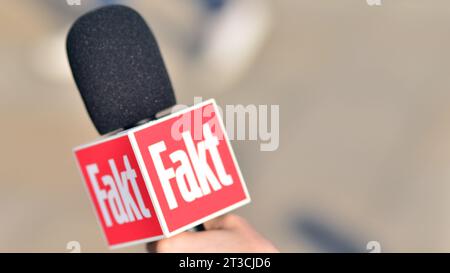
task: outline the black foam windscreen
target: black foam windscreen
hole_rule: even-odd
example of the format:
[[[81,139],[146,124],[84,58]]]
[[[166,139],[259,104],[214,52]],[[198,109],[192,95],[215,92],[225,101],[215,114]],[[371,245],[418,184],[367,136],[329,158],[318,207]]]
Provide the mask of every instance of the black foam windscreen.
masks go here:
[[[119,5],[112,5],[95,10],[79,18],[72,27],[67,38],[67,51],[72,73],[92,121],[100,134],[105,134],[121,128],[128,128],[145,119],[153,119],[157,113],[174,105],[176,100],[157,42],[145,21],[137,12],[130,8]]]

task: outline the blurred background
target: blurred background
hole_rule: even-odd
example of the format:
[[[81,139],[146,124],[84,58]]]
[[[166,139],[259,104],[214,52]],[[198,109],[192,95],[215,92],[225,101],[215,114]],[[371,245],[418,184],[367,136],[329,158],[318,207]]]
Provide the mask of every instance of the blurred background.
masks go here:
[[[83,252],[108,251],[73,157],[71,148],[97,139],[98,135],[90,121],[70,73],[65,53],[65,37],[70,26],[78,16],[101,5],[118,2],[134,7],[144,16],[157,37],[180,104],[193,104],[193,97],[215,98],[220,105],[233,104],[280,105],[280,147],[274,152],[261,152],[259,143],[254,141],[233,141],[234,148],[253,200],[251,204],[237,211],[284,252],[366,251],[368,241],[378,241],[383,252],[450,251],[450,76],[450,2],[445,0],[382,0],[380,6],[369,6],[366,0],[279,0],[275,1],[253,0],[199,0],[105,1],[81,0],[81,5],[70,5],[64,0],[11,0],[2,2],[0,13],[0,123],[3,127],[0,142],[0,252],[65,252],[68,241],[79,241]],[[144,245],[117,250],[143,253]]]

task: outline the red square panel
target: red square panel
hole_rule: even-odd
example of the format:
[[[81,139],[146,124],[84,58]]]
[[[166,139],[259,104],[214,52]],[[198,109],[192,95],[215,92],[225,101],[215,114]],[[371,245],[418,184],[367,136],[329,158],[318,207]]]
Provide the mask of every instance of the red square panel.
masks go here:
[[[121,245],[159,239],[163,234],[143,179],[132,148],[127,135],[121,135],[90,145],[75,149],[75,155],[90,196],[95,208],[98,219],[103,229],[108,244],[113,247]]]
[[[143,174],[148,183],[151,196],[165,235],[169,236],[190,228],[245,204],[250,201],[243,179],[236,161],[214,101],[209,101],[157,121],[137,128],[130,133],[130,137]]]

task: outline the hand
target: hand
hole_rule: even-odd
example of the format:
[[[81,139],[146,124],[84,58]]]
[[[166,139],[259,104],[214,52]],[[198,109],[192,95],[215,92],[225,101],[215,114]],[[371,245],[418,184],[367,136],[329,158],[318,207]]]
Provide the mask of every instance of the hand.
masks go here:
[[[204,223],[205,231],[197,232],[185,232],[178,235],[148,244],[146,249],[150,252],[167,253],[212,253],[217,252],[221,253],[228,252],[278,252],[278,250],[267,240],[259,234],[242,218],[236,215],[230,214],[212,220],[208,222]]]

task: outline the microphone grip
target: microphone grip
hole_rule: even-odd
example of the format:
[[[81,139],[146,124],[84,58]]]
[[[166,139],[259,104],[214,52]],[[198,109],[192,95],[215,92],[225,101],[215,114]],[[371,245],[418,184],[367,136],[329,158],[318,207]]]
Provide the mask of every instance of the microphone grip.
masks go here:
[[[195,227],[191,229],[191,231],[196,232],[206,231],[205,230],[205,228],[203,224],[196,226]]]

